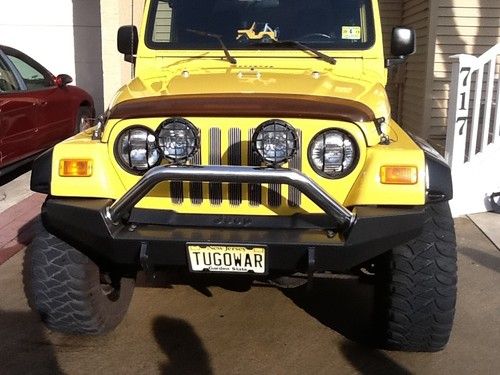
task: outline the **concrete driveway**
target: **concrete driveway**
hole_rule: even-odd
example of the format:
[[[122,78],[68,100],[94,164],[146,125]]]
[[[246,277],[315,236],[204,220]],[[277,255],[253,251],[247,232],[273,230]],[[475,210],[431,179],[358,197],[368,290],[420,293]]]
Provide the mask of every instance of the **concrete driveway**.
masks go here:
[[[23,250],[19,252],[0,266],[0,374],[256,374],[476,374],[497,374],[500,367],[500,252],[469,218],[455,220],[459,247],[459,295],[455,325],[451,341],[445,351],[433,354],[389,352],[372,349],[364,344],[371,341],[369,322],[372,306],[373,287],[347,278],[318,281],[311,293],[305,288],[283,291],[265,286],[255,286],[249,290],[246,285],[232,285],[223,280],[207,288],[200,285],[171,285],[165,276],[151,282],[141,275],[127,316],[115,332],[103,337],[72,337],[48,332],[28,307],[24,296],[22,278]],[[21,233],[29,233],[29,219],[38,209],[41,200],[35,196],[20,203],[29,208]],[[16,243],[22,248],[27,241],[18,239]],[[9,209],[19,213],[18,204]],[[500,229],[500,214],[497,219]]]

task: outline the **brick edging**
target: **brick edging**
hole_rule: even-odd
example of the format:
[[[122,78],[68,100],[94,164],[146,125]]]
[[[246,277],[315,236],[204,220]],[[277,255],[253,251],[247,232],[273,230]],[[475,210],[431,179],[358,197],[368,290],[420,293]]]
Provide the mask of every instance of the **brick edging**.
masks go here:
[[[33,225],[40,212],[41,206],[46,196],[42,194],[34,194],[29,197],[9,208],[0,214],[0,266],[13,256],[23,249],[30,243],[34,236]]]

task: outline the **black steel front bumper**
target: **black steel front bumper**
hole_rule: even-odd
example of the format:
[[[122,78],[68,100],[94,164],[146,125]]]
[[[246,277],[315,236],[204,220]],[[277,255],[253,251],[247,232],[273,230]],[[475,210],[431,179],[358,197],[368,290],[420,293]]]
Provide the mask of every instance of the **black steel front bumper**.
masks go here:
[[[112,270],[119,267],[140,269],[140,250],[147,250],[149,264],[155,267],[188,267],[186,243],[239,244],[267,245],[267,262],[270,273],[305,272],[310,269],[310,256],[312,248],[314,256],[313,263],[315,271],[346,271],[371,259],[393,247],[402,244],[419,235],[424,224],[424,212],[422,207],[412,208],[391,208],[357,207],[354,211],[357,219],[345,235],[314,224],[285,229],[277,224],[275,228],[272,220],[268,221],[267,228],[231,227],[229,223],[242,223],[235,215],[231,220],[209,226],[154,224],[123,222],[113,223],[106,218],[107,209],[113,201],[100,199],[68,199],[48,198],[42,209],[42,218],[44,226],[52,233],[85,253],[103,268]],[[148,210],[137,213],[132,212],[131,218],[142,217],[141,221],[148,216]],[[158,211],[150,211],[152,217],[158,215]]]
[[[48,230],[94,259],[103,268],[114,269],[118,266],[137,268],[147,259],[147,268],[169,266],[188,267],[187,243],[200,243],[218,245],[264,245],[267,249],[267,267],[270,272],[287,272],[322,271],[346,271],[369,260],[395,246],[402,244],[419,235],[424,223],[423,207],[409,208],[358,207],[352,211],[344,207],[312,180],[297,170],[280,168],[275,169],[255,167],[219,166],[162,166],[151,169],[119,200],[55,198],[48,198],[42,209],[42,220]],[[161,181],[248,183],[277,183],[293,186],[308,197],[325,212],[321,215],[296,215],[292,217],[259,217],[225,216],[213,219],[213,215],[182,215],[162,210],[139,210],[133,207]]]

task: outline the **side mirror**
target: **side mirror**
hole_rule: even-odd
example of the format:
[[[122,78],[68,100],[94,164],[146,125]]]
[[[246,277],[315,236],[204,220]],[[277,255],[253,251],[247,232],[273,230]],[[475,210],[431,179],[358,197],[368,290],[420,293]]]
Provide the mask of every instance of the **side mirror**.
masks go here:
[[[416,34],[415,30],[411,28],[401,27],[394,27],[392,32],[391,47],[391,53],[392,57],[386,60],[386,67],[387,67],[399,64],[405,61],[406,58],[416,52]]]
[[[72,77],[66,74],[59,74],[54,80],[55,84],[59,87],[64,87],[73,82],[73,81]]]
[[[119,28],[117,36],[117,48],[119,52],[125,55],[125,60],[132,63],[134,59],[134,55],[137,53],[138,43],[138,34],[137,27],[133,25],[127,25]]]

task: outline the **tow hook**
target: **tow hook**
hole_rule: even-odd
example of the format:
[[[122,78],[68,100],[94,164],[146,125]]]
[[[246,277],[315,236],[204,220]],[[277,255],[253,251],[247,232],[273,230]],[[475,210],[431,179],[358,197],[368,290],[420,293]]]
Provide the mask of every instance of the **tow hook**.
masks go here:
[[[384,117],[379,118],[375,119],[375,124],[378,134],[380,137],[380,144],[385,145],[391,144],[390,143],[390,137],[386,134],[383,132],[382,127],[386,122],[386,118]]]
[[[308,270],[307,275],[308,281],[307,285],[308,291],[312,291],[313,288],[314,274],[316,270],[316,248],[314,247],[309,247],[308,250]]]
[[[148,250],[148,246],[147,242],[142,242],[141,244],[139,260],[142,268],[148,276],[151,276],[153,280],[154,279],[156,278],[156,274],[154,270],[154,266],[151,261],[150,259],[150,255]]]

